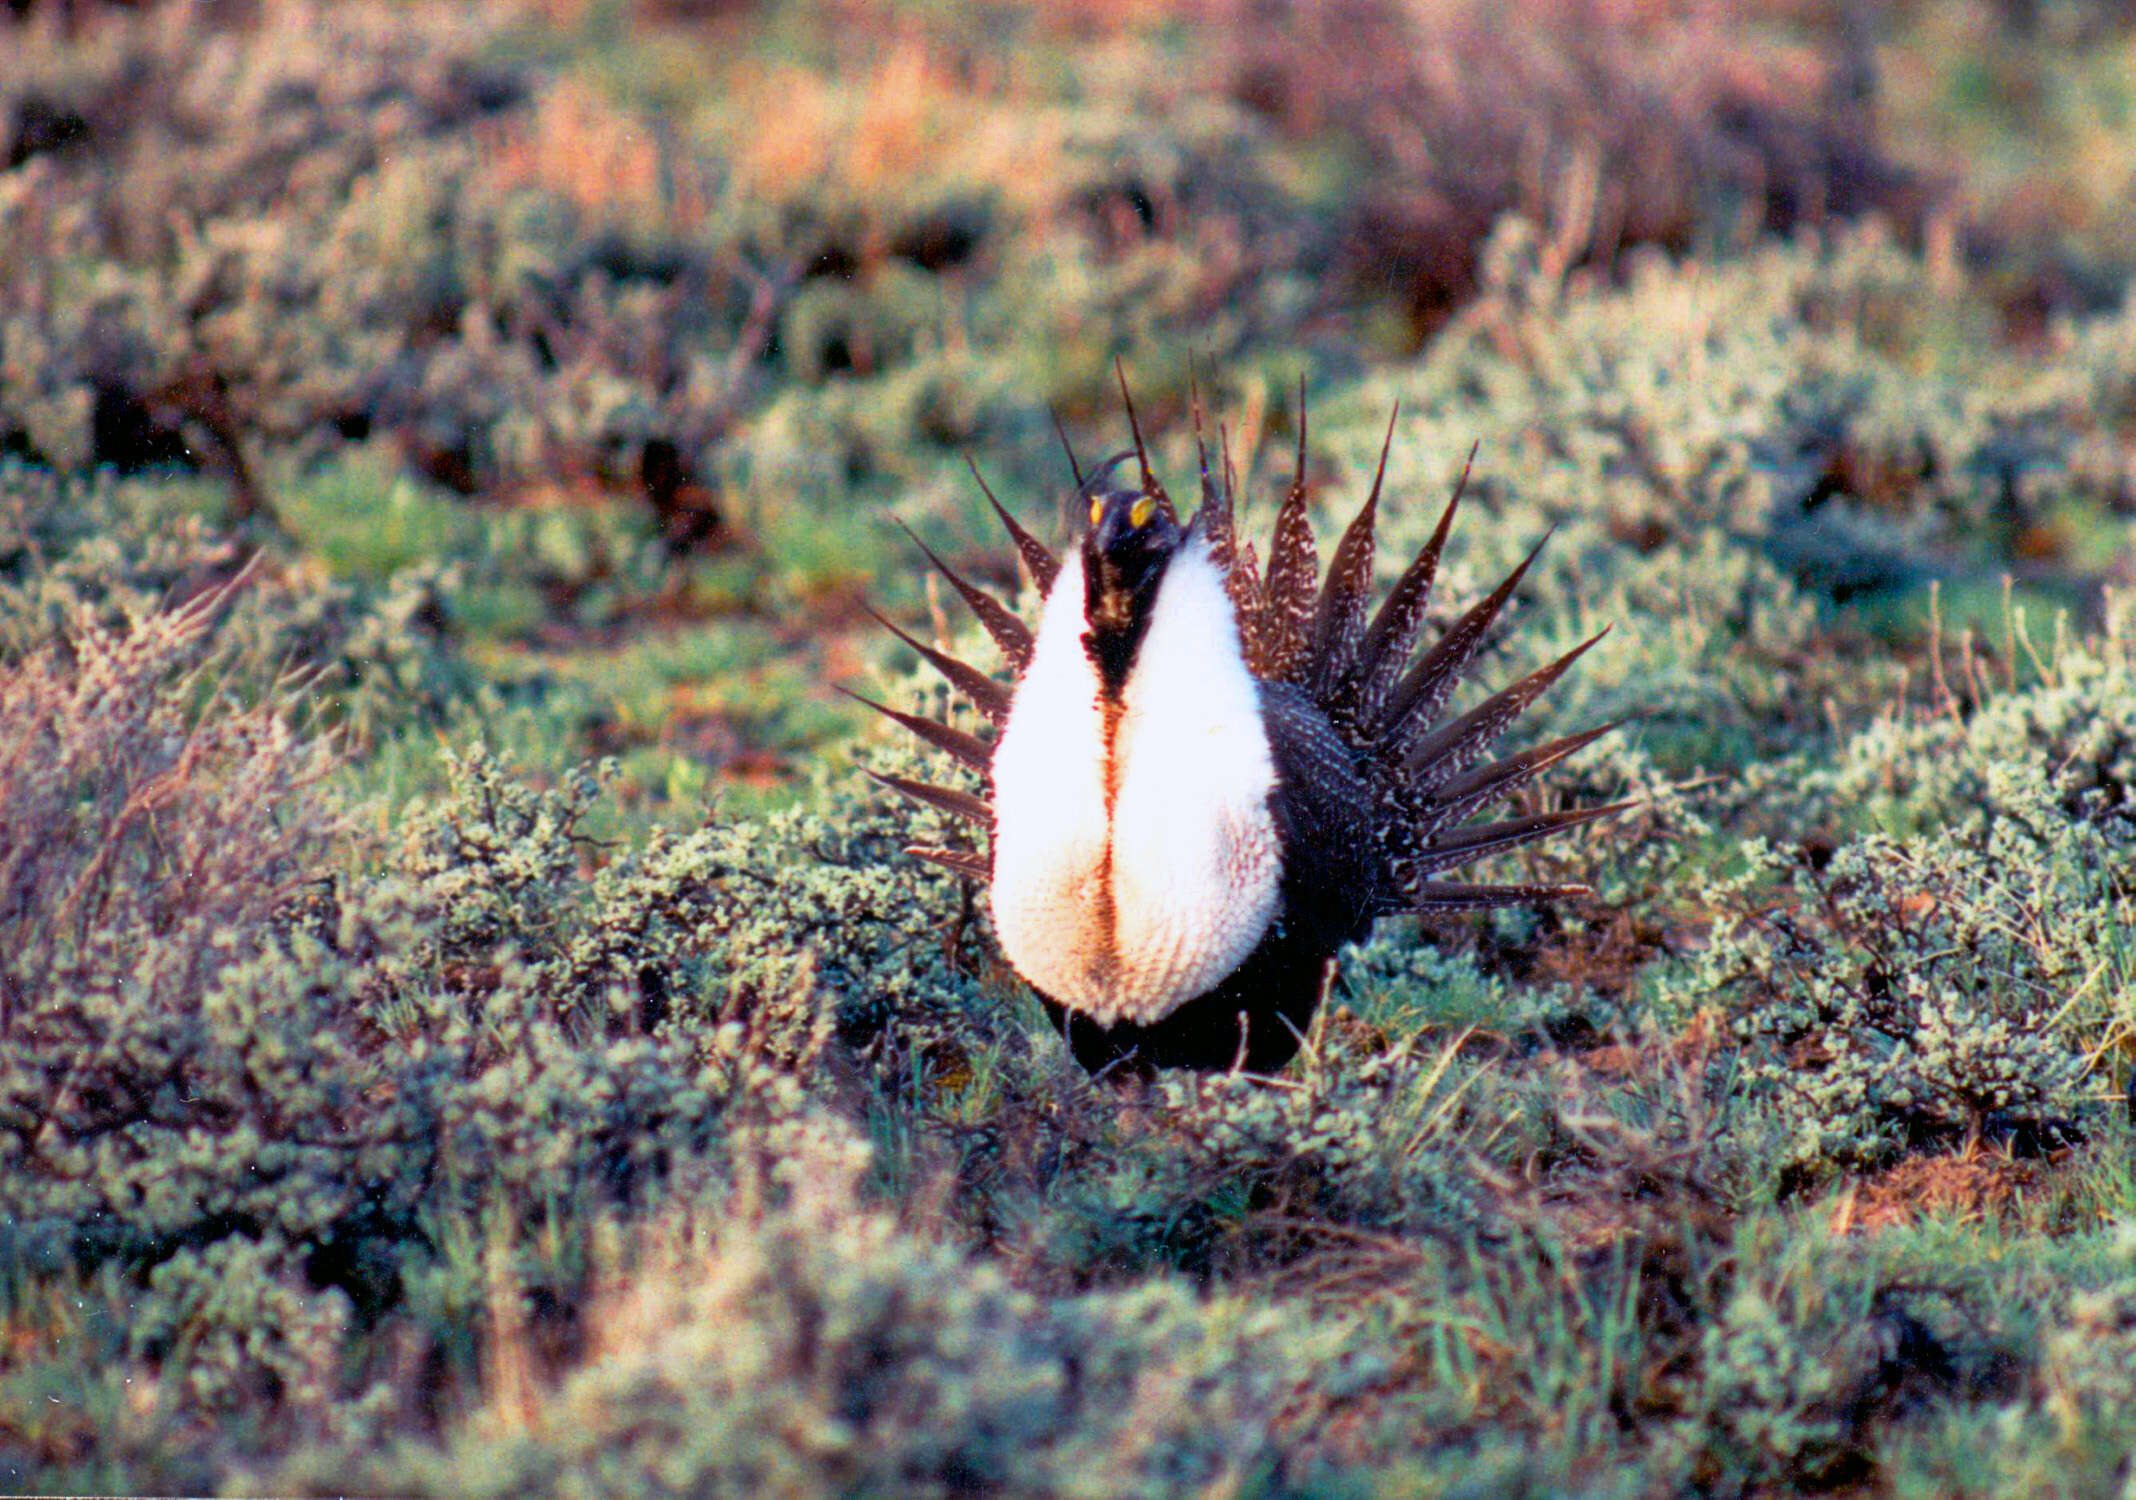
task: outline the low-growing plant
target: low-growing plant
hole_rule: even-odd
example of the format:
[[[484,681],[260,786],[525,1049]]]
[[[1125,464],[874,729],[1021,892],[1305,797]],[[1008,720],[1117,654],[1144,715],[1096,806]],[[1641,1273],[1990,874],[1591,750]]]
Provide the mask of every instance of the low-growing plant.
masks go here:
[[[637,1231],[633,1251],[606,1267],[589,1322],[595,1330],[583,1364],[550,1390],[497,1393],[438,1449],[402,1444],[380,1453],[322,1449],[274,1469],[269,1488],[310,1494],[360,1485],[423,1494],[585,1493],[651,1487],[725,1491],[949,1494],[978,1489],[1092,1495],[1161,1495],[1256,1474],[1272,1456],[1272,1428],[1312,1357],[1313,1333],[1234,1300],[1205,1304],[1174,1284],[1046,1300],[1016,1286],[1001,1268],[919,1235],[861,1197],[870,1153],[848,1128],[806,1117],[764,1139],[730,1198],[650,1220]]]
[[[2011,1138],[2035,1150],[2079,1137],[2083,1111],[2100,1093],[2090,1056],[2066,1021],[2109,957],[2124,893],[2094,840],[2052,814],[2044,798],[2036,806],[2044,822],[2021,833],[2013,822],[1979,848],[1948,838],[1902,842],[1872,835],[1843,846],[1822,869],[1803,868],[1798,856],[1767,850],[1758,873],[1787,879],[1779,898],[1762,897],[1723,926],[1701,961],[1702,986],[1730,997],[1735,1032],[1751,1050],[1743,1081],[1772,1099],[1792,1130],[1786,1163],[1797,1172],[1876,1164],[1903,1150]]]

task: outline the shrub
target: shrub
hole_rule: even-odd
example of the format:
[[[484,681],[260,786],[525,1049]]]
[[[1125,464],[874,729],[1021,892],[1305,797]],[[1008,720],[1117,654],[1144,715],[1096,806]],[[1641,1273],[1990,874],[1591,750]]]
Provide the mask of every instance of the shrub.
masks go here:
[[[1754,858],[1755,870],[1787,879],[1781,903],[1738,907],[1701,959],[1698,989],[1727,997],[1735,1032],[1749,1049],[1743,1083],[1773,1100],[1790,1132],[1785,1161],[1796,1172],[1875,1164],[1902,1149],[1978,1140],[1986,1133],[2039,1146],[2074,1138],[2083,1107],[2096,1093],[2090,1061],[2066,1020],[2115,949],[2120,885],[2083,828],[2056,818],[2042,797],[2034,826],[2015,825],[1976,848],[1950,838],[1901,842],[1872,835],[1843,846],[1820,871],[1766,849]]]
[[[212,697],[204,713],[189,708],[212,625],[244,583],[240,578],[167,613],[136,615],[122,631],[79,604],[65,643],[43,646],[4,667],[8,690],[0,710],[0,823],[8,832],[7,853],[0,857],[0,921],[5,921],[5,1023],[96,1051],[102,1040],[71,1010],[78,999],[123,993],[125,1006],[150,1017],[184,1008],[241,956],[243,936],[261,931],[311,876],[336,827],[316,793],[330,763],[322,745],[299,738],[278,702],[248,709]],[[146,1097],[108,1103],[138,1110]]]
[[[109,471],[66,478],[10,458],[0,458],[0,663],[54,648],[62,654],[85,617],[112,631],[221,584],[249,561],[246,586],[233,592],[220,611],[205,681],[241,702],[289,696],[301,675],[308,725],[331,724],[352,748],[367,749],[410,722],[440,723],[475,696],[473,680],[440,626],[439,594],[465,579],[436,564],[406,568],[385,579],[352,582],[321,579],[312,567],[273,545],[259,552],[248,539],[206,521],[203,483],[171,476],[121,478]]]
[[[2043,1144],[2071,1135],[2127,1025],[2126,996],[2136,961],[2126,937],[2131,901],[2130,745],[2136,744],[2123,600],[2109,599],[2107,632],[2086,643],[2062,633],[2048,650],[2032,652],[2037,682],[1990,681],[1968,642],[1959,666],[1936,661],[1937,708],[1889,712],[1821,764],[1773,775],[1756,793],[1765,827],[1794,829],[1793,846],[1750,845],[1751,869],[1720,893],[1726,917],[1683,994],[1723,996],[1753,1057],[1744,1080],[1778,1100],[1794,1134],[1792,1162],[1865,1164],[1905,1147],[1993,1134]]]
[[[1833,830],[1855,826],[1899,836],[1943,830],[1977,842],[2005,824],[2057,817],[2084,825],[2106,856],[2117,859],[2136,841],[2136,614],[2136,600],[2118,590],[2105,594],[2099,630],[2079,636],[2062,615],[2046,643],[2033,643],[2022,607],[2009,610],[2003,640],[1984,644],[1969,629],[1954,648],[1938,640],[1928,705],[1888,712],[1821,761],[1776,780],[1783,815],[1803,826]]]
[[[222,593],[116,635],[85,619],[73,642],[76,672],[63,675],[54,650],[10,669],[4,728],[7,921],[3,1138],[15,1253],[149,1261],[232,1234],[266,1235],[362,1261],[365,1241],[409,1235],[434,1194],[572,1192],[573,1185],[627,1188],[637,1175],[709,1145],[713,1082],[686,1040],[581,1046],[503,947],[538,944],[554,914],[533,899],[499,914],[469,897],[470,883],[411,858],[407,874],[349,888],[330,873],[346,836],[317,788],[331,762],[323,745],[297,736],[278,701],[244,711],[213,698],[196,713],[178,669],[201,645]],[[556,827],[525,828],[488,846],[479,784],[467,788],[468,844],[486,847],[496,868],[556,880]]]
[[[851,1134],[822,1120],[782,1133],[730,1202],[651,1221],[625,1279],[614,1279],[588,1322],[597,1330],[585,1364],[517,1410],[491,1407],[450,1433],[444,1449],[303,1455],[276,1472],[270,1488],[310,1492],[359,1486],[422,1494],[598,1493],[651,1487],[730,1491],[960,1493],[975,1487],[1016,1492],[1104,1495],[1165,1494],[1251,1473],[1271,1455],[1271,1427],[1310,1356],[1311,1335],[1232,1302],[1202,1304],[1173,1284],[1045,1301],[1015,1287],[1000,1268],[919,1236],[857,1197],[869,1153]]]
[[[1477,1179],[1473,1158],[1511,1123],[1500,1081],[1460,1063],[1458,1042],[1431,1054],[1414,1042],[1379,1050],[1338,1040],[1330,1034],[1302,1076],[1268,1080],[1247,1075],[1165,1076],[1130,1111],[1114,1114],[1102,1100],[1071,1100],[1072,1112],[1085,1114],[1080,1139],[1074,1122],[1058,1126],[1068,1137],[1042,1213],[1024,1221],[1020,1240],[1039,1264],[1074,1281],[1107,1283],[1155,1268],[1179,1268],[1205,1278],[1286,1264],[1355,1233],[1389,1244],[1491,1233],[1499,1223],[1491,1196]]]

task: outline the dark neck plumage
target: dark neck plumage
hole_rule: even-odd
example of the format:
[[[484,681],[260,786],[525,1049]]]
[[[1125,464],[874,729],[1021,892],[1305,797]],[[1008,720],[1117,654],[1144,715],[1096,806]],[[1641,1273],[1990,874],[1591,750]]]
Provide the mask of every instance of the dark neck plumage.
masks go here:
[[[1145,635],[1170,552],[1120,562],[1086,548],[1084,567],[1086,629],[1083,645],[1098,672],[1105,697],[1118,701]]]

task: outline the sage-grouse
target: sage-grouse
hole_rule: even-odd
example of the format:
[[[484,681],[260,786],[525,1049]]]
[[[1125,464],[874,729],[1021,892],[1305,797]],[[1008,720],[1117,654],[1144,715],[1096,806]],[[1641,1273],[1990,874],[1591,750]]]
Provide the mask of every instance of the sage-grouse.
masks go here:
[[[1075,482],[1087,525],[1075,550],[1057,558],[986,492],[1044,600],[1035,629],[923,547],[1008,660],[1008,684],[876,618],[946,677],[992,727],[992,737],[869,703],[986,779],[986,796],[884,775],[894,790],[967,820],[990,836],[990,848],[913,847],[911,853],[987,883],[995,929],[1009,962],[1034,987],[1083,1066],[1279,1069],[1299,1048],[1335,954],[1387,914],[1501,907],[1584,893],[1578,886],[1462,884],[1436,878],[1474,861],[1611,814],[1626,804],[1467,822],[1615,726],[1606,725],[1482,765],[1491,744],[1594,640],[1442,724],[1441,712],[1535,555],[1416,655],[1438,561],[1462,494],[1458,485],[1429,542],[1367,619],[1385,447],[1368,498],[1341,538],[1323,580],[1307,513],[1303,415],[1297,469],[1276,517],[1265,572],[1234,530],[1234,478],[1226,441],[1218,483],[1196,416],[1202,504],[1185,528],[1151,469],[1130,403],[1134,447]],[[1140,487],[1116,485],[1111,475],[1131,456],[1140,462]]]

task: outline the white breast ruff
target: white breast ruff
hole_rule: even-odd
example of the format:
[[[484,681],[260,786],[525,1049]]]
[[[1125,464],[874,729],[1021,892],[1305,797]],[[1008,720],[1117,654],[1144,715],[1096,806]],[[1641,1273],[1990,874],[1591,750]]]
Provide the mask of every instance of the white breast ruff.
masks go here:
[[[1215,566],[1198,538],[1185,544],[1166,569],[1125,689],[1113,742],[1115,799],[1107,819],[1100,679],[1082,644],[1084,587],[1080,557],[1067,559],[1044,608],[1032,658],[993,760],[995,835],[991,904],[1003,948],[1018,971],[1046,994],[1105,1023],[1154,1021],[1225,979],[1257,945],[1275,915],[1282,858],[1267,801],[1275,775],[1254,681],[1244,665],[1232,609]]]
[[[1106,989],[1111,961],[1111,934],[1101,919],[1109,836],[1104,800],[1104,746],[1099,679],[1081,644],[1085,587],[1080,557],[1066,558],[1043,609],[1030,660],[991,762],[995,814],[990,899],[998,937],[1013,966],[1030,982],[1061,1003],[1083,1006]]]
[[[1220,574],[1198,538],[1184,547],[1165,570],[1146,635],[1127,681],[1115,752],[1120,769],[1113,821],[1117,949],[1130,963],[1109,1009],[1091,1006],[1098,1019],[1150,1021],[1223,981],[1259,943],[1276,911],[1281,857],[1269,804],[1276,774],[1253,679],[1245,667],[1234,617]]]

